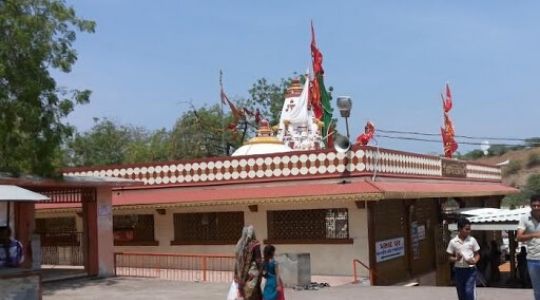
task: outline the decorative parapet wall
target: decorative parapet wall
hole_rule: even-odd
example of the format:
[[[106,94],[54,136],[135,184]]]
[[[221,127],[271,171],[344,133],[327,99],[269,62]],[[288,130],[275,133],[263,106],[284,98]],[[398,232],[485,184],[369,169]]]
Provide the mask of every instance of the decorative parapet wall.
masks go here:
[[[154,186],[173,185],[177,186],[216,185],[229,183],[303,179],[310,178],[337,178],[347,176],[385,176],[409,178],[454,179],[497,182],[501,181],[501,171],[499,167],[483,165],[433,156],[369,147],[356,147],[345,154],[327,150],[303,152],[292,152],[250,156],[222,157],[184,161],[138,164],[65,169],[64,175],[83,176],[116,177],[142,181],[146,186]]]
[[[501,181],[502,177],[501,174],[501,170],[499,167],[479,165],[475,164],[470,164],[470,163],[466,165],[467,174],[467,178],[478,179],[493,181]]]

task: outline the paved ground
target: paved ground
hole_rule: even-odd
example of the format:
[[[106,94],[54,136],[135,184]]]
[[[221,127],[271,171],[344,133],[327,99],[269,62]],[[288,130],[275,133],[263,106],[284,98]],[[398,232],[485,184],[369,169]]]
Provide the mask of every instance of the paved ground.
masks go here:
[[[68,281],[44,284],[43,299],[48,300],[94,299],[105,300],[130,300],[149,299],[153,300],[170,299],[201,300],[224,300],[228,289],[229,285],[224,283],[199,283],[118,277],[105,279],[80,279]],[[350,284],[340,286],[325,288],[319,290],[297,291],[290,289],[286,289],[286,300],[301,300],[305,299],[314,300],[333,299],[348,300],[369,299],[444,300],[457,299],[455,289],[451,287],[369,287]],[[533,299],[532,290],[516,289],[478,288],[478,300],[503,299],[519,300],[524,299]]]

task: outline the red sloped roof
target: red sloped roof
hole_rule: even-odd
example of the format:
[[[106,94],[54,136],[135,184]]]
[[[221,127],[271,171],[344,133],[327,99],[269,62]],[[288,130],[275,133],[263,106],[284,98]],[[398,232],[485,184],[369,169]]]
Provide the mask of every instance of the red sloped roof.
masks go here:
[[[136,190],[128,190],[122,191],[113,195],[113,206],[130,205],[161,204],[199,202],[216,202],[232,200],[253,200],[269,198],[298,197],[333,195],[361,194],[370,193],[380,193],[379,189],[364,181],[344,184],[320,184],[277,186],[233,188],[183,188],[158,189]]]
[[[464,182],[438,182],[434,183],[420,182],[389,182],[381,181],[379,182],[371,182],[373,185],[385,194],[385,198],[417,198],[438,197],[462,197],[467,196],[472,197],[477,196],[506,195],[519,192],[519,190],[502,184],[496,183]]]
[[[173,188],[161,188],[129,190],[113,190],[113,206],[149,205],[156,204],[193,203],[200,202],[204,203],[236,200],[256,200],[260,199],[294,197],[303,197],[331,195],[336,195],[380,193],[379,189],[366,182],[362,181],[352,183],[340,184],[336,183],[330,184],[306,184],[279,186],[262,186],[255,187],[237,186],[231,187],[225,186],[202,188],[187,188],[183,187]],[[77,203],[40,203],[35,206],[39,209],[72,208],[81,206]]]
[[[374,195],[373,199],[392,199],[446,197],[468,197],[513,194],[519,190],[497,183],[461,182],[424,182],[358,181],[349,183],[318,183],[272,186],[228,186],[187,188],[183,187],[128,190],[113,190],[113,206],[120,206],[195,203],[217,203],[227,201],[242,201],[285,198],[328,196],[334,195],[339,196],[366,194]],[[36,205],[36,209],[46,209],[80,207],[80,204],[65,203],[51,204],[41,203]]]

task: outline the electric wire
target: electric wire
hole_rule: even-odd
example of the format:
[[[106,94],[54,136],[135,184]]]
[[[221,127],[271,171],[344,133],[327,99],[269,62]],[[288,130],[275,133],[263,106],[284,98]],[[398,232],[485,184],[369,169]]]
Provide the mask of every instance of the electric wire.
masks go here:
[[[432,139],[412,137],[400,136],[396,136],[380,134],[376,134],[377,137],[391,139],[406,140],[423,142],[438,143],[442,143],[441,139]],[[457,141],[458,144],[478,146],[485,145],[484,143],[480,142]],[[493,144],[490,146],[506,146],[510,147],[519,146],[526,146],[522,144],[512,144],[496,143],[498,144]],[[538,142],[528,142],[527,144],[531,146],[540,146],[540,141]],[[380,130],[378,130],[382,132],[384,131]]]
[[[479,137],[463,135],[455,135],[456,138],[470,139],[475,140],[490,140],[513,141],[519,141],[526,142],[530,139],[525,138],[505,137]],[[440,136],[440,133],[426,133],[422,132],[406,131],[386,130],[382,129],[378,129],[376,130],[383,133],[398,134],[414,135],[431,136]]]

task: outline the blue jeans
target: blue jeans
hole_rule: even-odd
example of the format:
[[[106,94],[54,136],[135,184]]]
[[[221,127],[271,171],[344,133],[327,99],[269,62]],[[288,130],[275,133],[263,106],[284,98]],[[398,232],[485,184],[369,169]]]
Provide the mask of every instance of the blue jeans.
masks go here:
[[[534,293],[535,300],[540,300],[540,260],[527,260],[527,265]]]
[[[459,300],[476,300],[476,285],[477,271],[476,267],[471,267],[469,268],[454,268],[454,280],[456,287],[458,295]]]

